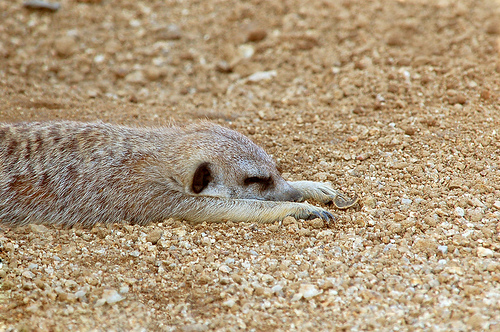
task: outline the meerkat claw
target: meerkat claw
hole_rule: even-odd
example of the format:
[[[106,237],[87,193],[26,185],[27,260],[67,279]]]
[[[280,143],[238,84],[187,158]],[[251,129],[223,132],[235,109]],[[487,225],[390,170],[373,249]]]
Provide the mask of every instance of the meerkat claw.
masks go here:
[[[326,211],[311,211],[309,217],[305,219],[307,220],[311,220],[314,219],[319,218],[327,222],[331,222],[335,221],[336,218],[330,212]]]
[[[327,211],[322,212],[323,218],[321,218],[329,222],[334,222],[336,219],[334,215]]]
[[[337,195],[337,197],[333,200],[333,204],[334,204],[336,208],[341,209],[346,209],[351,207],[358,203],[359,197],[356,193],[354,197],[350,199],[346,199],[343,195]]]

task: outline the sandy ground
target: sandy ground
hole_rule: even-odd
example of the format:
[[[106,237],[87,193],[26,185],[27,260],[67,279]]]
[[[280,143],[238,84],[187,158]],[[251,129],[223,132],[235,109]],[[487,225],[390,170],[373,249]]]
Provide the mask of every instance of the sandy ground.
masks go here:
[[[194,224],[171,220],[146,226],[116,225],[66,229],[34,225],[0,232],[0,331],[114,330],[118,331],[301,330],[460,331],[485,330],[500,331],[500,14],[498,1],[450,1],[444,0],[306,1],[81,1],[63,0],[57,12],[25,9],[20,1],[0,1],[0,122],[55,119],[98,120],[131,125],[157,125],[207,118],[248,135],[278,160],[289,180],[331,181],[342,191],[361,195],[359,207],[337,212],[337,223],[328,229],[321,223],[290,218],[268,225],[244,223]]]

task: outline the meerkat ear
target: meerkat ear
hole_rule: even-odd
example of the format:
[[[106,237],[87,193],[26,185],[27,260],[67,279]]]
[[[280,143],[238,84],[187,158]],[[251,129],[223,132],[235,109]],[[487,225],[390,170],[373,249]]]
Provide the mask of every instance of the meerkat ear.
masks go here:
[[[194,173],[191,187],[193,192],[197,194],[204,190],[213,179],[212,175],[211,174],[209,166],[209,163],[203,163],[198,166],[198,167]]]

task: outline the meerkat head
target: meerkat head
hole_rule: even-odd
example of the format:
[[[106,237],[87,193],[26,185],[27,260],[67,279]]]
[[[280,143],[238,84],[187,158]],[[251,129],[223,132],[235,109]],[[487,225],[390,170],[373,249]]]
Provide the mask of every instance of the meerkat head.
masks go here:
[[[184,183],[184,190],[188,193],[193,195],[228,198],[285,201],[298,201],[302,195],[295,189],[282,177],[273,160],[265,151],[246,137],[232,130],[211,124],[198,125],[197,130],[188,138],[190,154],[188,158],[188,170]]]

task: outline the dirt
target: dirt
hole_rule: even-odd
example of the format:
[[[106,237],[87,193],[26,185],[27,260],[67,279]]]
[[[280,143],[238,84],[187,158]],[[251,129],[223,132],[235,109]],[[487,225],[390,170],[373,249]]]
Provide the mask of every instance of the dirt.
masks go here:
[[[273,224],[202,223],[197,225],[171,220],[146,226],[120,224],[70,229],[32,225],[0,232],[0,331],[62,330],[169,331],[248,330],[252,331],[335,330],[449,331],[500,330],[500,3],[496,1],[449,1],[445,0],[303,1],[79,1],[63,0],[58,11],[28,9],[19,1],[0,1],[0,122],[63,119],[90,121],[98,120],[129,125],[155,126],[207,118],[248,135],[278,160],[288,180],[332,181],[341,191],[361,196],[359,207],[336,212],[337,222],[329,228],[320,223],[289,218]]]

